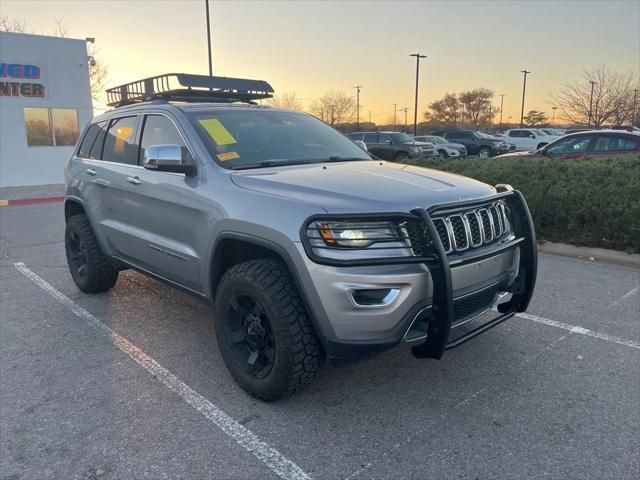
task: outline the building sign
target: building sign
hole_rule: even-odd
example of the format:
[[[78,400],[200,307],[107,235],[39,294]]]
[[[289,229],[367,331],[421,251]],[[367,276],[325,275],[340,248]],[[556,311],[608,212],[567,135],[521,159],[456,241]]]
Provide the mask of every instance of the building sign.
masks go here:
[[[35,65],[7,63],[0,63],[0,96],[27,97],[45,97],[45,89],[42,83],[29,81],[39,79],[41,75],[41,68]]]

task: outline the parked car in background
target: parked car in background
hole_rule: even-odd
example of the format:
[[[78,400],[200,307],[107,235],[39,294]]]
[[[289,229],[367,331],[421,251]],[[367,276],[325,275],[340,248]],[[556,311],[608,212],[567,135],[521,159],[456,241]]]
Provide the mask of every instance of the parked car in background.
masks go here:
[[[505,137],[509,143],[513,143],[516,147],[516,151],[532,151],[537,150],[559,138],[559,135],[550,135],[539,129],[530,128],[526,129],[511,129],[504,132]]]
[[[608,156],[640,152],[640,134],[636,133],[614,130],[592,130],[567,135],[550,143],[535,151],[529,152],[519,152],[502,155],[499,157],[516,157],[520,158],[531,157],[575,158],[587,155],[592,156]]]
[[[363,141],[366,145],[369,152],[384,160],[401,161],[420,156],[434,156],[434,148],[433,144],[422,142],[416,143],[414,139],[405,133],[385,131],[387,132],[355,132],[347,134],[349,138],[355,141]]]
[[[421,142],[428,142],[434,144],[435,155],[442,157],[440,158],[457,157],[465,157],[467,154],[467,148],[462,144],[456,143],[452,143],[445,139],[445,138],[433,135],[429,135],[425,136],[418,136],[414,137],[415,140]]]
[[[565,135],[565,133],[566,133],[564,129],[554,128],[540,128],[539,130],[543,131],[544,132],[549,135],[554,135],[559,137]]]
[[[438,136],[445,138],[447,141],[451,141],[465,145],[469,155],[476,155],[485,158],[509,152],[510,148],[509,143],[490,135],[485,134],[481,132],[470,130],[451,130],[435,132],[432,134]]]

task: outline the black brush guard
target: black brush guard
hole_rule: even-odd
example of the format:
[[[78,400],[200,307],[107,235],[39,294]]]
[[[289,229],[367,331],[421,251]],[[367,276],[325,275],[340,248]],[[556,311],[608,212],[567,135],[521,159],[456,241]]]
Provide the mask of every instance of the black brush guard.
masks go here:
[[[429,269],[433,279],[433,298],[432,315],[429,321],[427,338],[423,343],[412,347],[413,355],[420,358],[431,358],[440,359],[445,351],[457,347],[512,317],[518,312],[525,311],[533,294],[537,273],[537,247],[533,222],[526,202],[520,191],[510,191],[500,195],[500,198],[507,202],[511,212],[512,229],[516,239],[510,243],[508,249],[518,245],[520,249],[519,272],[512,286],[512,296],[509,301],[498,305],[498,315],[480,326],[452,340],[449,336],[453,319],[453,292],[450,263],[431,218],[430,212],[441,210],[442,206],[435,206],[427,210],[418,208],[412,212],[423,220],[432,239],[435,259],[424,262]],[[456,263],[462,264],[477,260],[482,257],[476,256]],[[456,204],[456,208],[474,207],[474,202],[463,204]],[[485,252],[484,257],[494,255],[495,251]],[[498,251],[503,251],[508,248],[502,248]]]
[[[422,263],[427,266],[432,277],[433,289],[432,311],[428,326],[427,336],[424,342],[411,348],[415,357],[440,359],[445,351],[457,347],[512,317],[518,312],[525,311],[533,294],[537,273],[537,246],[532,218],[525,200],[521,193],[507,186],[497,185],[498,194],[490,198],[452,204],[435,205],[427,209],[416,208],[410,213],[424,222],[430,239],[429,251],[421,257],[413,257],[349,260],[332,260],[316,255],[305,232],[314,221],[329,218],[354,218],[348,215],[320,215],[309,218],[301,230],[302,243],[309,257],[317,263],[336,266],[353,266],[395,264],[402,263]],[[520,248],[518,275],[510,288],[511,297],[509,301],[498,305],[498,315],[480,326],[454,339],[449,338],[453,317],[454,306],[451,268],[487,258],[516,247]],[[515,238],[505,243],[488,246],[479,251],[467,251],[449,259],[432,220],[432,214],[477,207],[498,200],[506,201],[511,213],[511,227]],[[379,214],[363,215],[362,218],[377,219]]]

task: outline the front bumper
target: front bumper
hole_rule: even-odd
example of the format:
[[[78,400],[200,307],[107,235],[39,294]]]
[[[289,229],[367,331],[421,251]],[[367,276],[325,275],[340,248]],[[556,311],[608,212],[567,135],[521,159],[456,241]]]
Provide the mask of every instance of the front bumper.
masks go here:
[[[534,288],[537,266],[537,254],[532,221],[524,199],[519,192],[508,191],[498,194],[495,198],[457,204],[456,207],[471,207],[496,199],[505,199],[513,213],[513,230],[515,237],[508,242],[448,257],[433,225],[430,214],[447,206],[436,206],[427,210],[417,209],[411,212],[424,221],[434,241],[428,255],[418,262],[378,262],[369,260],[363,264],[334,264],[314,261],[313,256],[305,255],[305,245],[297,245],[301,267],[309,274],[304,290],[312,290],[312,296],[316,301],[307,302],[314,318],[323,318],[323,324],[319,329],[327,355],[336,364],[347,364],[376,354],[393,347],[405,339],[417,320],[421,322],[425,335],[412,335],[414,353],[420,357],[440,358],[445,350],[457,346],[526,309]],[[496,294],[509,291],[513,295],[507,303],[499,305],[500,315],[459,338],[450,338],[451,330],[462,318],[463,299],[479,295],[482,291]],[[382,289],[397,290],[397,294],[389,304],[374,307],[355,304],[350,292],[360,289]]]

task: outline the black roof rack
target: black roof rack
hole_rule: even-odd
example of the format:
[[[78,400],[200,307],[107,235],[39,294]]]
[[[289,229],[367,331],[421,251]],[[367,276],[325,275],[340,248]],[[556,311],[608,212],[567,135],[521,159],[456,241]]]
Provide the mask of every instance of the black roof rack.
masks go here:
[[[116,107],[158,99],[164,99],[168,101],[197,102],[221,102],[225,103],[240,102],[255,103],[255,100],[273,97],[273,89],[267,81],[236,78],[207,76],[181,73],[169,73],[144,79],[107,89],[107,105]]]

